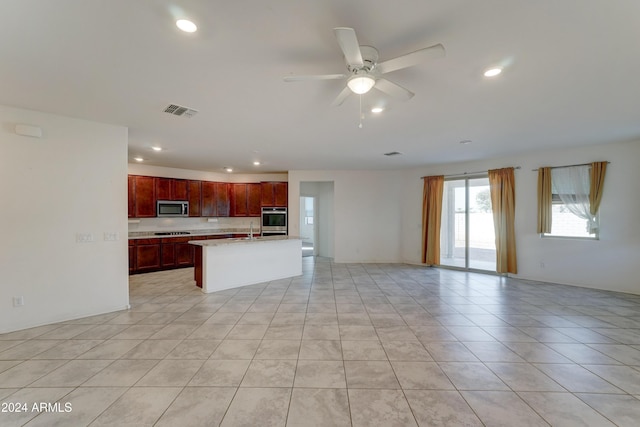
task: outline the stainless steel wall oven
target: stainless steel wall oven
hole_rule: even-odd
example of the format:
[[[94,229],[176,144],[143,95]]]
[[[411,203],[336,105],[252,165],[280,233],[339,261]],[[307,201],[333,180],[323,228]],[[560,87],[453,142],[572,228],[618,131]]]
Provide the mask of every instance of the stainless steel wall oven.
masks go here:
[[[261,223],[261,232],[262,236],[279,235],[287,235],[287,207],[270,207],[268,208],[262,208]]]

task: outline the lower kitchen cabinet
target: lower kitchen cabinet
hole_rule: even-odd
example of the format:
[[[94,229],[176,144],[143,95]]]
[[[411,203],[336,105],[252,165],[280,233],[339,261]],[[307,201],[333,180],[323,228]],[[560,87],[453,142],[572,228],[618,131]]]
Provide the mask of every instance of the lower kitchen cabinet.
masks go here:
[[[193,266],[194,262],[195,246],[190,244],[186,242],[176,242],[175,245],[175,265],[179,267]]]
[[[137,273],[158,270],[161,266],[161,249],[160,239],[141,239],[135,242],[135,272]]]
[[[195,256],[196,246],[187,243],[192,240],[198,240],[231,238],[233,234],[227,234],[223,235],[197,236],[168,238],[132,239],[129,240],[129,274],[134,274],[166,270],[177,268],[193,267],[195,263]]]
[[[163,268],[170,267],[174,267],[176,263],[175,244],[170,238],[163,238],[161,242],[161,264]]]
[[[135,271],[136,267],[136,252],[135,241],[131,240],[128,241],[129,259],[129,274],[131,274]]]

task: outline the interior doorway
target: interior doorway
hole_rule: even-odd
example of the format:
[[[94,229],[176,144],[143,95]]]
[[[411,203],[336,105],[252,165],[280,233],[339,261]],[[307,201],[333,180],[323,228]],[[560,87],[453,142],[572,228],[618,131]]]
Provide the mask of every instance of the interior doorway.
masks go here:
[[[313,198],[313,216],[312,220],[313,224],[309,224],[309,220],[305,221],[306,213],[312,210],[307,210],[301,199],[299,207],[299,219],[295,219],[299,224],[299,235],[307,242],[313,242],[313,256],[320,258],[334,258],[334,181],[301,181],[299,197]],[[303,231],[312,228],[314,233]],[[295,220],[291,217],[291,221]]]
[[[301,196],[300,199],[300,236],[302,239],[302,256],[313,256],[317,255],[317,250],[315,242],[317,238],[316,203],[315,197]]]

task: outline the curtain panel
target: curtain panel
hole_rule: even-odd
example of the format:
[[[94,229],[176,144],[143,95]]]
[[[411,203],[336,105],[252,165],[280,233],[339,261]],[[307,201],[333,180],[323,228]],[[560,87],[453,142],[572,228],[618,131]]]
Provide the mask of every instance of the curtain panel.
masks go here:
[[[514,167],[501,169],[488,170],[492,208],[493,212],[496,244],[496,272],[517,274],[516,246],[515,237],[515,188]]]
[[[436,176],[424,177],[422,219],[422,263],[429,265],[438,265],[440,262],[440,235],[444,179],[444,175]]]
[[[595,216],[598,212],[602,196],[605,176],[608,162],[594,162],[591,164],[590,175],[590,189],[589,193],[590,211],[591,215]]]
[[[537,228],[537,233],[551,233],[552,217],[552,195],[551,172],[551,168],[549,167],[538,168],[538,184],[537,191],[538,205]]]
[[[589,198],[590,185],[589,166],[585,165],[578,165],[556,168],[553,172],[552,192],[557,194],[566,209],[574,215],[586,221],[586,231],[590,233],[596,232],[598,226],[596,217],[590,213],[590,203]]]

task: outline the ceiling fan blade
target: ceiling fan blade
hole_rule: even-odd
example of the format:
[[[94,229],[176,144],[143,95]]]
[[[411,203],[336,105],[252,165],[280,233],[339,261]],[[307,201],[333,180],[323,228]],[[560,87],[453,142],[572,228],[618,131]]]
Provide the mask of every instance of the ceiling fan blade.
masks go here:
[[[350,88],[345,86],[345,87],[338,95],[331,104],[332,107],[340,106],[352,92],[351,92]]]
[[[377,65],[376,69],[382,74],[409,67],[413,66],[425,61],[438,58],[445,56],[445,50],[442,44],[437,44],[396,58],[385,61]]]
[[[379,90],[395,98],[407,100],[411,99],[415,95],[412,92],[395,83],[383,78],[378,78],[374,87]]]
[[[354,29],[342,27],[334,28],[334,33],[347,62],[350,66],[362,67],[364,64],[358,41]]]
[[[286,82],[304,81],[311,80],[334,80],[343,79],[349,77],[345,74],[328,74],[326,75],[312,75],[286,76],[282,79]]]

